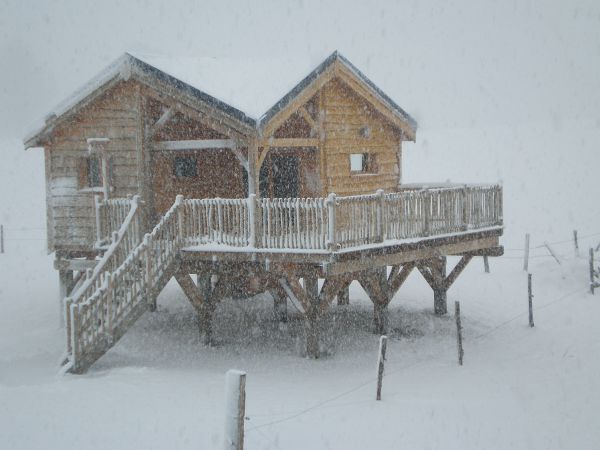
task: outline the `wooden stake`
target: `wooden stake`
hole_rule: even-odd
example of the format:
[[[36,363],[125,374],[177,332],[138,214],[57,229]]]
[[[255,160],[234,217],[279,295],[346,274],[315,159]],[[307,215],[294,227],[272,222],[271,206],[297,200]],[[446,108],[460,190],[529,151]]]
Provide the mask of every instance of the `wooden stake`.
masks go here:
[[[545,246],[556,261],[560,266],[561,263],[559,259],[548,243],[549,242],[544,242],[544,246]]]
[[[488,256],[486,254],[484,257],[483,255],[484,267],[485,273],[490,273],[489,266]]]
[[[379,346],[378,361],[378,376],[376,396],[377,401],[381,400],[382,380],[383,379],[384,367],[387,343],[387,336],[383,335],[380,338]]]
[[[573,230],[574,243],[575,253],[576,256],[579,256],[578,237],[577,234],[577,230]]]
[[[528,270],[529,254],[530,240],[530,236],[528,232],[525,236],[525,244],[524,263],[523,270],[527,272]]]
[[[529,325],[530,327],[534,327],[533,314],[533,310],[532,301],[533,297],[532,290],[532,274],[528,274],[528,293],[529,315]]]
[[[4,230],[3,225],[0,225],[0,254],[3,254],[4,252]]]
[[[457,331],[458,360],[459,365],[463,366],[463,361],[464,353],[462,341],[462,328],[460,314],[460,305],[459,301],[455,301],[455,315]]]
[[[226,374],[226,394],[225,417],[225,427],[224,446],[225,450],[243,450],[244,444],[244,429],[245,407],[245,395],[246,373],[238,370],[229,370]]]
[[[594,292],[595,285],[594,274],[594,249],[590,247],[589,252],[589,264],[590,284],[590,292],[593,296]]]

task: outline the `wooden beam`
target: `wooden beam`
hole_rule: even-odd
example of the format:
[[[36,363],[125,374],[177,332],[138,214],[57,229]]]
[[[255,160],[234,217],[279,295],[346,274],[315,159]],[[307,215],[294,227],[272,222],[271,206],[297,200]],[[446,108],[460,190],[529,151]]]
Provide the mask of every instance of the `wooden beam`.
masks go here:
[[[195,309],[199,311],[202,307],[204,302],[200,289],[196,285],[190,275],[180,271],[175,273],[174,277],[180,286],[190,302],[191,302]]]
[[[504,246],[497,246],[495,247],[487,248],[466,252],[457,253],[452,255],[459,256],[464,256],[468,255],[475,256],[483,256],[498,257],[504,255]]]
[[[435,283],[434,278],[429,268],[430,267],[428,267],[421,263],[417,263],[417,268],[422,275],[423,277],[433,290],[434,288],[435,290]]]
[[[461,259],[453,269],[451,273],[445,278],[444,283],[444,288],[447,290],[453,283],[461,273],[473,257],[472,255],[464,255]]]
[[[318,147],[320,140],[317,138],[275,138],[271,137],[261,142],[260,146],[266,146],[278,148],[279,147]]]
[[[156,151],[179,151],[192,150],[215,149],[219,149],[224,148],[233,149],[237,148],[236,143],[233,139],[205,139],[201,140],[190,140],[168,141],[159,141],[154,143],[153,150]]]
[[[154,124],[151,128],[150,133],[151,136],[155,134],[173,117],[174,113],[174,108],[172,107],[168,107],[163,113],[160,117]]]
[[[316,122],[308,112],[303,104],[298,110],[298,111],[303,118],[311,128],[314,131],[318,133],[317,127],[317,123]]]
[[[287,273],[279,280],[281,285],[291,299],[297,300],[303,308],[303,313],[308,312],[311,308],[311,303],[309,298],[306,292],[299,282],[297,278],[292,274]]]
[[[415,263],[413,261],[402,266],[402,269],[397,271],[396,273],[392,272],[388,281],[389,287],[389,302],[394,297],[399,289],[405,281],[415,267]]]

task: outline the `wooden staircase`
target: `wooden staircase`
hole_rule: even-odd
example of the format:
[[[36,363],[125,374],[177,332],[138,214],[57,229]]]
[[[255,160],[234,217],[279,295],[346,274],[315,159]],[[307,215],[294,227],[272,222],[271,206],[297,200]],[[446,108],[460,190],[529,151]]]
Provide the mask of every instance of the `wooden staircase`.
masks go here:
[[[83,373],[115,344],[135,322],[154,302],[156,297],[174,274],[178,264],[178,256],[182,243],[179,231],[178,211],[184,199],[179,195],[173,205],[151,232],[142,238],[140,231],[140,219],[139,198],[134,197],[130,209],[119,230],[113,234],[112,242],[94,269],[88,273],[83,281],[65,301],[66,311],[67,353],[64,362],[64,371],[74,373]]]

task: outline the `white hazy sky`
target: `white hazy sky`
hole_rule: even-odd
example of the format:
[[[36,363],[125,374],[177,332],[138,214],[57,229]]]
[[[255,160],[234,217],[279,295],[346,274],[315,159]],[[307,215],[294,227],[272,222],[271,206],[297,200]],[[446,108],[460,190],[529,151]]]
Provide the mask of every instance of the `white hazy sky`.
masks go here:
[[[438,128],[555,121],[590,119],[600,126],[600,0],[530,1],[526,0],[502,1],[344,1],[202,1],[172,0],[164,3],[147,0],[58,0],[52,1],[0,0],[0,136],[22,137],[31,123],[42,117],[54,106],[126,50],[186,55],[228,56],[309,54],[322,55],[338,49],[419,121],[421,128]]]

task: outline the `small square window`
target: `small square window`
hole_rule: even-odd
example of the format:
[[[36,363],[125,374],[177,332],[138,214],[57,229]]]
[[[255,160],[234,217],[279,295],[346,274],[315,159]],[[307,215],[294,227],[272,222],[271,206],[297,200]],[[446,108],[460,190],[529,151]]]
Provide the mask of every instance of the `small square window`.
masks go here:
[[[359,153],[355,154],[350,154],[350,171],[353,173],[376,173],[377,171],[376,159],[374,154],[366,153]]]
[[[197,169],[197,158],[192,156],[180,156],[174,158],[174,162],[173,169],[174,175],[178,178],[188,178],[197,177],[198,172]]]

